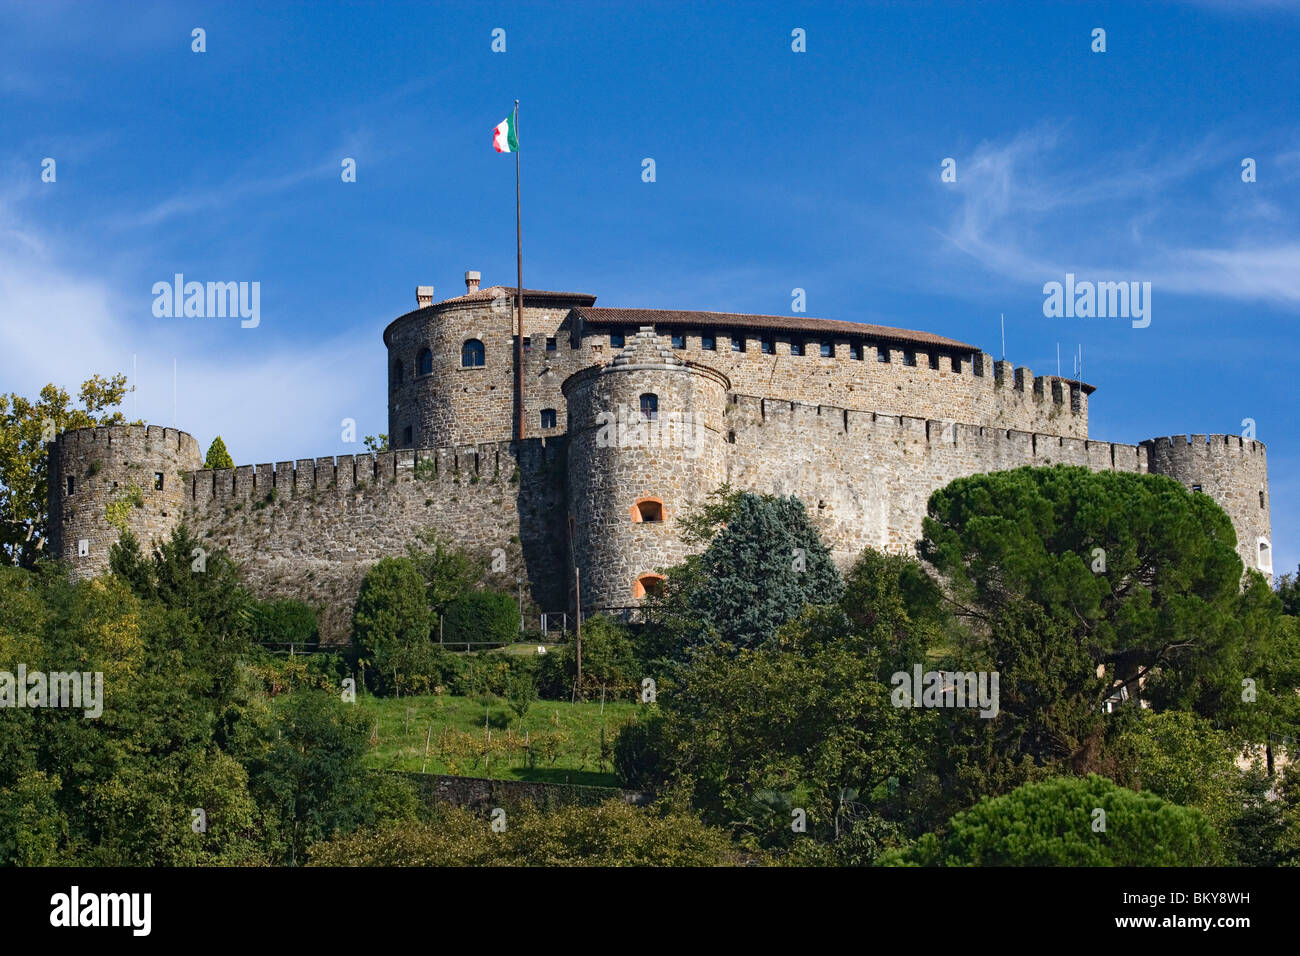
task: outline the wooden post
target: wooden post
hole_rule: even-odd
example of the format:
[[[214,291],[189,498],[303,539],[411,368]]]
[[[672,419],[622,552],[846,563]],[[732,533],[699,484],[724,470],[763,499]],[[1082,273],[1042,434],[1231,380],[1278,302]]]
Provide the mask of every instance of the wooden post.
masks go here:
[[[575,590],[577,617],[576,626],[576,647],[577,681],[576,688],[581,689],[582,678],[581,607],[580,584],[580,569],[575,565]]]

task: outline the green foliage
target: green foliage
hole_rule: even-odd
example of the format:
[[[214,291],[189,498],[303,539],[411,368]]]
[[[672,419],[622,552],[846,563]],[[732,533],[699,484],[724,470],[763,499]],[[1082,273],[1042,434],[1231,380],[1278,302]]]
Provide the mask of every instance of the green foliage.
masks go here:
[[[108,524],[118,530],[119,534],[128,534],[131,509],[142,509],[144,505],[143,491],[135,482],[129,482],[114,498],[105,505],[105,518]]]
[[[441,617],[452,602],[469,591],[478,580],[483,571],[481,564],[450,544],[435,533],[427,532],[418,537],[418,543],[408,546],[407,556],[414,565],[425,583],[427,602],[435,618]]]
[[[312,649],[320,644],[316,614],[305,602],[295,599],[254,600],[251,605],[251,629],[253,640],[260,644],[269,645],[290,644]]]
[[[50,384],[41,389],[38,400],[32,401],[14,393],[0,395],[0,563],[30,568],[41,554],[48,535],[48,487],[49,473],[46,443],[64,431],[91,426],[128,424],[122,413],[108,410],[120,405],[128,389],[125,376],[119,374],[106,379],[96,375],[84,382],[79,391],[80,407],[75,407],[67,391]]]
[[[495,833],[489,820],[461,808],[439,807],[432,822],[389,825],[310,847],[310,866],[714,866],[739,865],[745,861],[723,831],[707,827],[690,814],[634,807],[617,800],[594,807],[568,806],[542,811],[529,804],[505,808],[504,831]]]
[[[644,729],[621,731],[614,755],[627,780],[686,798],[712,823],[728,825],[761,846],[781,846],[794,840],[788,806],[806,808],[810,835],[831,844],[850,832],[879,834],[846,852],[842,862],[865,862],[900,835],[881,815],[891,798],[890,781],[908,777],[920,757],[908,744],[909,724],[930,719],[930,714],[892,706],[888,687],[878,679],[879,658],[856,641],[824,638],[820,627],[807,625],[822,619],[814,612],[783,629],[774,643],[733,653],[722,647],[699,651],[657,694],[662,717],[651,717]]]
[[[362,761],[368,747],[369,720],[353,706],[344,703],[335,695],[310,691],[302,691],[286,696],[276,712],[275,737],[253,766],[251,788],[264,812],[271,814],[279,840],[273,850],[283,863],[297,863],[309,844],[383,819],[413,818],[417,804],[413,790],[400,779],[375,776],[364,771]]]
[[[403,674],[408,678],[416,672],[430,651],[430,615],[425,596],[424,582],[413,562],[406,558],[383,558],[372,567],[363,579],[353,613],[353,638],[359,660],[372,676],[378,691],[401,693],[412,689],[403,685]]]
[[[724,486],[697,512],[682,519],[687,538],[694,542],[709,541],[704,552],[668,572],[664,599],[652,605],[652,620],[672,635],[673,640],[690,647],[719,642],[738,647],[755,647],[772,638],[777,628],[798,615],[806,605],[835,603],[843,594],[843,581],[799,499],[732,492]]]
[[[1300,568],[1297,573],[1291,573],[1280,575],[1277,579],[1276,588],[1279,598],[1282,602],[1284,613],[1291,616],[1300,616]]]
[[[631,699],[635,697],[645,670],[627,627],[622,623],[604,615],[584,617],[582,628],[583,687],[577,690],[581,697],[604,694],[610,698]],[[577,649],[575,640],[571,640],[540,658],[540,692],[545,698],[568,700],[574,693],[577,676]]]
[[[518,606],[513,596],[498,591],[478,590],[465,593],[447,605],[443,623],[443,631],[445,643],[508,643],[516,638],[520,631],[520,619]]]
[[[1008,795],[987,799],[952,819],[943,834],[927,834],[913,847],[884,854],[881,865],[963,866],[1208,866],[1220,861],[1219,841],[1207,818],[1199,811],[1175,805],[1149,793],[1137,793],[1091,774],[1085,778],[1056,778],[1020,787]],[[1095,809],[1105,811],[1105,831],[1094,832]]]
[[[376,454],[390,450],[389,447],[389,435],[381,433],[377,437],[368,435],[363,438],[363,445],[368,453]]]
[[[219,434],[214,439],[207,450],[204,467],[210,469],[234,468],[235,464],[222,438]]]

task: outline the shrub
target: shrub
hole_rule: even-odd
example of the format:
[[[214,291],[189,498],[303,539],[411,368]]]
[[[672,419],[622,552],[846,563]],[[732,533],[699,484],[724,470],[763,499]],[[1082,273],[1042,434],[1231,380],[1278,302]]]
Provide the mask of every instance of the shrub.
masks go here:
[[[251,606],[252,639],[261,644],[291,644],[314,648],[320,643],[316,616],[313,610],[305,602],[294,599],[272,599],[256,601]]]
[[[493,643],[504,644],[513,641],[519,633],[520,618],[516,601],[512,596],[496,591],[482,590],[466,593],[449,604],[443,620],[443,635],[446,643]]]

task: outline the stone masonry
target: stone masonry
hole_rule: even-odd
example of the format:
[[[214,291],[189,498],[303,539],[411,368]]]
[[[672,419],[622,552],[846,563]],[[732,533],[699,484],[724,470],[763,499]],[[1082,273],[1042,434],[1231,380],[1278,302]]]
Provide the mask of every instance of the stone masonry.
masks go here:
[[[144,543],[159,539],[183,520],[209,546],[229,551],[259,595],[302,597],[319,610],[325,641],[347,641],[351,607],[366,567],[432,531],[500,568],[488,581],[512,591],[520,578],[525,596],[540,611],[573,611],[578,580],[584,611],[636,606],[662,570],[688,555],[677,520],[719,486],[800,496],[839,564],[847,567],[865,547],[904,552],[914,549],[930,493],[957,477],[1027,465],[1079,464],[1096,470],[1162,473],[1213,497],[1232,518],[1243,563],[1272,575],[1267,470],[1264,444],[1235,436],[1178,435],[1127,445],[1089,440],[1087,418],[1091,385],[997,362],[974,346],[922,332],[800,317],[596,308],[594,295],[524,290],[525,440],[513,440],[515,289],[480,286],[477,273],[468,273],[466,294],[436,303],[424,286],[419,309],[396,318],[383,333],[389,353],[389,432],[392,451],[205,470],[196,439],[172,428],[122,426],[68,431],[50,445],[51,550],[84,577],[104,572],[117,531],[107,520],[108,505],[127,494],[141,503],[126,509],[127,524]]]

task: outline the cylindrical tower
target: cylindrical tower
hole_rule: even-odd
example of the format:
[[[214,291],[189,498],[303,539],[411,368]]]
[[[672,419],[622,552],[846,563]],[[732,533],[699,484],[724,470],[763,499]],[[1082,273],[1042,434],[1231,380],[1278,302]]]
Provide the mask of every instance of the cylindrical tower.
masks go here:
[[[49,444],[49,554],[68,561],[77,577],[92,577],[107,570],[110,546],[118,540],[121,531],[110,522],[110,515],[123,523],[145,547],[169,534],[180,522],[189,486],[187,475],[203,465],[197,441],[189,433],[159,426],[104,426],[66,431]]]
[[[584,369],[563,382],[569,421],[568,498],[575,561],[581,575],[582,607],[587,610],[635,606],[662,579],[658,570],[680,563],[691,551],[682,541],[678,519],[684,509],[699,503],[726,481],[723,415],[730,381],[715,369],[678,359],[651,327],[644,327],[611,364]]]
[[[1273,573],[1269,493],[1265,447],[1262,442],[1233,435],[1194,435],[1189,439],[1184,435],[1152,439],[1143,443],[1148,452],[1148,471],[1173,477],[1191,490],[1208,494],[1230,517],[1238,537],[1238,551],[1246,568],[1260,570],[1271,582]]]

